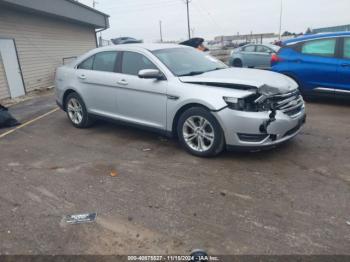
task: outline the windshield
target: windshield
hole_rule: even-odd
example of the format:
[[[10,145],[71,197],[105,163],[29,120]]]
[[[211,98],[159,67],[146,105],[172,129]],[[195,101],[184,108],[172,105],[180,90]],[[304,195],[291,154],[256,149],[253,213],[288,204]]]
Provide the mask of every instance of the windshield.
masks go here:
[[[227,68],[225,64],[214,58],[208,54],[196,50],[191,48],[173,48],[171,49],[164,49],[153,51],[153,54],[159,58],[169,69],[174,75],[179,76],[185,76],[196,75],[211,71]]]

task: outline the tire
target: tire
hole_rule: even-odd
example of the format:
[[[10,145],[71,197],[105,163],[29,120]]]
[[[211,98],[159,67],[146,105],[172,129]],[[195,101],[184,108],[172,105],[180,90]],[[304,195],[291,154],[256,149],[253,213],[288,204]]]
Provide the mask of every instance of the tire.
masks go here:
[[[211,157],[216,156],[222,152],[224,148],[225,144],[224,134],[220,125],[216,119],[209,111],[204,108],[200,107],[194,107],[187,110],[180,116],[177,127],[177,131],[180,143],[187,151],[193,155],[201,157]]]
[[[76,93],[72,93],[70,94],[69,94],[65,102],[65,110],[67,113],[68,119],[70,120],[74,127],[79,128],[87,128],[89,127],[93,124],[94,120],[88,113],[84,102],[80,96]]]
[[[235,59],[233,62],[233,67],[241,67],[239,68],[243,67],[243,64],[241,60],[239,59]]]

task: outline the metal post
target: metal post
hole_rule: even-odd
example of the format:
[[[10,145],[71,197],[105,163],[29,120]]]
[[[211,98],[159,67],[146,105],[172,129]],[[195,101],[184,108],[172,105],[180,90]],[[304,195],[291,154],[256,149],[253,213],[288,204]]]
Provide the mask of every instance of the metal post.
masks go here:
[[[163,42],[163,38],[162,29],[162,21],[159,21],[160,31],[160,38],[161,44]]]
[[[281,0],[280,13],[280,18],[279,33],[279,40],[281,40],[282,34],[282,24],[283,8],[283,0]]]
[[[191,34],[190,23],[190,19],[189,6],[190,0],[186,0],[187,9],[187,13],[188,29],[188,38],[191,39]]]

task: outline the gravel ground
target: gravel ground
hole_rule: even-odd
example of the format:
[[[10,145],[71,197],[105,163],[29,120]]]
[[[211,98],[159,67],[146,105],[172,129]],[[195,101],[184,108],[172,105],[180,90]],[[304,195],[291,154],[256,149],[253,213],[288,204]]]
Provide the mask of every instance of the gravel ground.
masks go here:
[[[118,125],[100,122],[90,129],[82,130],[73,128],[62,111],[58,111],[5,137],[0,139],[0,254],[187,254],[192,248],[204,248],[212,254],[350,254],[350,110],[349,103],[334,101],[315,101],[307,103],[308,121],[301,134],[288,144],[270,151],[255,153],[225,153],[215,159],[201,159],[189,155],[180,148],[176,141],[164,139],[154,134]],[[11,111],[22,121],[26,121],[54,108],[53,96],[43,96],[11,107]],[[97,211],[98,216],[95,223],[75,225],[67,225],[63,220],[65,215]]]

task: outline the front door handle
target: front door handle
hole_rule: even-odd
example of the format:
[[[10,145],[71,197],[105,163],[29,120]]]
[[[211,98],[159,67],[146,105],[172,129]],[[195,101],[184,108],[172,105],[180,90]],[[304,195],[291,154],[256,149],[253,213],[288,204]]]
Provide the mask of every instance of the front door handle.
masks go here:
[[[119,81],[118,80],[117,84],[126,86],[127,84],[128,86],[128,82],[124,79],[123,79]]]
[[[86,75],[79,75],[79,78],[83,80],[85,80],[87,78]]]
[[[350,64],[346,63],[342,64],[341,63],[341,67],[350,67]]]

